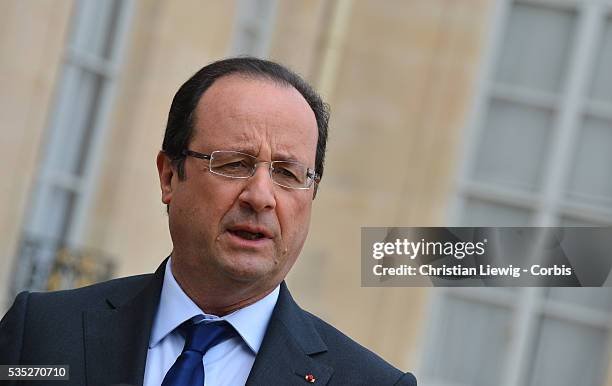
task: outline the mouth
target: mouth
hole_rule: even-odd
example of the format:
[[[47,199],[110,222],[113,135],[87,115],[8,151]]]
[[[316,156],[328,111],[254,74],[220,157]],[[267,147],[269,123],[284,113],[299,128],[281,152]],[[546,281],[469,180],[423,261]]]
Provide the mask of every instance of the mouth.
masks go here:
[[[257,240],[265,238],[268,238],[262,233],[258,232],[254,232],[243,230],[229,230],[230,233],[236,236],[246,240]]]
[[[236,238],[248,242],[262,242],[273,239],[273,234],[265,227],[242,224],[240,225],[235,225],[227,228],[228,233],[229,233]]]

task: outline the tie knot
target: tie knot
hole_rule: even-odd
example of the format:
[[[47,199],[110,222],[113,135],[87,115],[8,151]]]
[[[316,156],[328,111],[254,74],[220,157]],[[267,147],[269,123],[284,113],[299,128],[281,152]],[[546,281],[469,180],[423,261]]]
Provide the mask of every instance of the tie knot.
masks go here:
[[[207,350],[219,343],[235,334],[235,331],[230,324],[225,321],[207,323],[201,322],[197,324],[190,320],[185,322],[180,326],[180,330],[186,333],[185,345],[183,351],[166,374],[162,383],[163,386],[204,385],[205,378],[203,362],[203,357]]]
[[[193,323],[193,321],[188,321],[183,326],[186,333],[186,337],[185,346],[183,351],[196,351],[202,356],[212,347],[231,337],[234,331],[232,327],[225,321],[207,323],[203,322],[197,323]]]

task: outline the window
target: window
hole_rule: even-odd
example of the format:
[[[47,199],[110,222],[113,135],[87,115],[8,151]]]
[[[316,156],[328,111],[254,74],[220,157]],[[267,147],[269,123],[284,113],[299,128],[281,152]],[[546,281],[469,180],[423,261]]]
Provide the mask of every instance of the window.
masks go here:
[[[231,55],[249,55],[264,58],[269,57],[269,52],[276,14],[277,4],[277,0],[237,0],[237,13],[235,18],[234,33],[231,45]]]
[[[612,78],[612,2],[596,0],[540,0],[518,1],[498,1],[492,25],[494,29],[471,122],[464,160],[459,176],[458,193],[452,207],[451,224],[458,226],[612,226],[612,216]],[[572,385],[597,386],[603,384],[609,363],[608,352],[612,314],[612,288],[440,288],[433,291],[432,316],[421,372],[421,382],[433,385],[475,386],[497,384],[512,386]]]
[[[491,50],[494,55],[482,85],[464,166],[460,176],[459,193],[452,222],[463,225],[528,225],[541,226],[564,225],[612,225],[612,185],[608,165],[612,164],[612,78],[608,69],[612,67],[612,19],[609,2],[585,0],[572,2],[564,1],[505,1],[500,5],[497,19],[494,23],[502,32]]]
[[[132,1],[110,0],[106,1],[80,0],[75,3],[71,27],[55,97],[55,104],[50,116],[37,179],[34,184],[17,259],[15,280],[13,284],[13,292],[23,289],[45,289],[54,260],[60,255],[58,251],[76,247],[81,241],[94,188],[105,135],[108,128],[108,120],[132,8]]]

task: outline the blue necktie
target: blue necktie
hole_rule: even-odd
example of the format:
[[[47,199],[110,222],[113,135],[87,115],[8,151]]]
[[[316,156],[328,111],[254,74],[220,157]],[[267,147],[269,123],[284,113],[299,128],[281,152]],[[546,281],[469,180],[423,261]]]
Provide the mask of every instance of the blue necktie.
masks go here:
[[[175,362],[166,374],[161,386],[203,386],[205,378],[203,362],[202,362],[204,354],[212,347],[233,335],[234,331],[230,325],[225,321],[218,323],[202,323],[195,324],[191,321],[187,321],[181,327],[186,333],[185,345],[182,352]]]

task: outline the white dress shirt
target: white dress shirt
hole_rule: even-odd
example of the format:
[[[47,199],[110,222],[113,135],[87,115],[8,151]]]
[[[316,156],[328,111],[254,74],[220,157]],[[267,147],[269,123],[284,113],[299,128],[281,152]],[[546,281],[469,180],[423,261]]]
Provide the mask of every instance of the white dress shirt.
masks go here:
[[[223,317],[206,314],[185,294],[176,281],[171,270],[171,259],[167,260],[159,306],[153,322],[145,368],[144,386],[160,386],[165,375],[182,351],[184,344],[184,338],[176,328],[185,321],[192,318],[196,321],[204,319],[209,320],[225,320],[233,326],[239,335],[224,341],[208,350],[203,358],[205,373],[205,386],[232,386],[245,384],[259,350],[270,318],[279,294],[279,286],[259,301]]]

